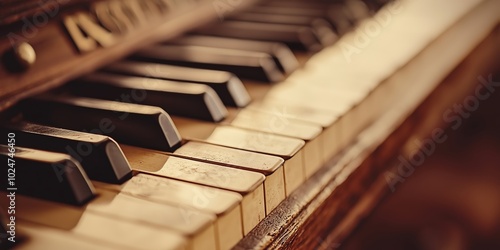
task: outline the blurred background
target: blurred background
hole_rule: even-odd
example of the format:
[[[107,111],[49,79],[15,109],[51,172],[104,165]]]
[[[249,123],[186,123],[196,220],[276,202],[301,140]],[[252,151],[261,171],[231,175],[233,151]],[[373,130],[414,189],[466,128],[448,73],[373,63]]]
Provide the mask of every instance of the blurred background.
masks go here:
[[[490,97],[480,102],[478,110],[470,113],[470,117],[463,119],[463,123],[455,129],[447,128],[445,133],[449,138],[443,143],[437,145],[435,153],[429,156],[421,166],[416,167],[414,173],[402,183],[397,184],[394,192],[387,196],[375,210],[358,228],[342,247],[329,249],[398,249],[433,250],[490,249],[500,249],[500,89],[497,89]],[[499,70],[493,76],[493,82],[500,83]]]

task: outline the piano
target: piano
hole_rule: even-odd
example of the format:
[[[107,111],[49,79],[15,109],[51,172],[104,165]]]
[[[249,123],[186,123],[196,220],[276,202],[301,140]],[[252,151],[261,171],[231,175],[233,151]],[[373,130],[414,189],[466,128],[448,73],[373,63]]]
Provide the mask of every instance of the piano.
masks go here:
[[[20,249],[341,249],[343,242],[396,185],[408,178],[404,172],[398,174],[394,156],[412,157],[418,147],[413,141],[431,136],[435,127],[444,123],[441,113],[479,87],[490,88],[494,84],[488,74],[499,57],[499,0],[438,1],[382,0],[182,0],[70,0],[20,1],[2,0],[0,4],[0,110],[1,206],[0,248]]]

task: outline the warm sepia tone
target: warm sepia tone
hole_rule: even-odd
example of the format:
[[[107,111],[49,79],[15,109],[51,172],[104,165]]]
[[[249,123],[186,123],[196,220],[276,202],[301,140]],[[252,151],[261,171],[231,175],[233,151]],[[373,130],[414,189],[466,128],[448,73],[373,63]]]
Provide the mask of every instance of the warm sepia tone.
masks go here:
[[[255,249],[457,249],[500,249],[500,179],[498,165],[500,61],[500,0],[134,0],[0,0],[0,169],[0,249],[175,249],[200,250]]]

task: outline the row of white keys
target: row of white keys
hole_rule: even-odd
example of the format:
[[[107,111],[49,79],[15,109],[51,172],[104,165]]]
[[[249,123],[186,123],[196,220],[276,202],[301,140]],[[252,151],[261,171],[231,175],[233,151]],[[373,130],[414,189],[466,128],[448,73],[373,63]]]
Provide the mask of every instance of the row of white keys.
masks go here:
[[[241,202],[243,230],[244,234],[248,233],[255,226],[265,217],[265,206],[264,189],[263,184],[266,177],[259,173],[232,168],[224,167],[219,165],[172,156],[167,154],[146,149],[123,145],[122,147],[131,166],[135,170],[141,172],[203,185],[227,190],[240,193],[244,196]]]
[[[19,235],[28,235],[30,236],[17,241],[16,249],[22,250],[45,249],[62,249],[85,250],[91,249],[100,250],[111,250],[119,248],[122,249],[133,249],[122,245],[112,243],[108,241],[100,240],[93,238],[88,238],[85,236],[70,232],[33,223],[26,221],[18,221],[17,231]],[[182,243],[181,245],[171,247],[182,247]]]
[[[123,220],[112,218],[108,216],[90,211],[87,211],[85,207],[77,207],[18,195],[16,198],[16,219],[23,225],[22,221],[27,221],[63,230],[70,234],[90,240],[100,242],[102,241],[128,249],[185,249],[187,241],[181,234],[161,226],[144,226],[131,220]],[[2,198],[2,206],[7,205]]]
[[[138,174],[129,181],[121,185],[117,185],[102,183],[95,183],[96,187],[113,191],[150,201],[162,204],[168,204],[177,207],[182,213],[184,218],[190,218],[192,210],[188,208],[193,208],[208,214],[212,214],[217,217],[214,223],[217,237],[218,249],[228,249],[238,242],[243,236],[242,211],[242,196],[238,193],[176,180],[145,174]]]
[[[200,160],[229,167],[246,170],[263,174],[267,177],[264,182],[264,194],[266,215],[270,213],[286,197],[285,188],[284,169],[283,164],[284,160],[278,157],[251,152],[193,141],[189,141],[174,152],[175,155],[185,157],[191,159]]]
[[[305,142],[300,139],[287,137],[266,132],[244,129],[232,126],[209,123],[178,117],[172,117],[173,120],[182,136],[188,140],[197,141],[253,152],[275,156],[285,159],[283,166],[283,171],[285,186],[285,190],[287,195],[294,191],[305,179],[303,171],[303,149]]]

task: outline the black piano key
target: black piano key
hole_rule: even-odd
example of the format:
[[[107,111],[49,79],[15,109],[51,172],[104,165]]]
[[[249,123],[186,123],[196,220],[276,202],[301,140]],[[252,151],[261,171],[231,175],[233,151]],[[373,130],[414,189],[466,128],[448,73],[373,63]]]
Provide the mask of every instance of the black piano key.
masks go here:
[[[142,62],[128,61],[120,61],[107,66],[102,69],[103,71],[133,76],[140,76],[166,80],[203,84],[207,85],[214,89],[225,105],[236,107],[245,107],[251,100],[250,96],[239,78],[230,72],[211,70],[200,69],[168,65],[164,64]]]
[[[368,7],[372,12],[376,12],[378,11],[384,6],[394,0],[363,0],[363,1]]]
[[[322,18],[308,16],[286,15],[281,15],[265,13],[239,13],[239,14],[227,17],[226,20],[239,21],[253,22],[275,24],[295,25],[304,26],[310,27],[313,31],[316,36],[323,46],[327,46],[331,45],[338,39],[338,35],[335,33],[334,29],[330,23],[326,20]]]
[[[284,43],[294,50],[305,51],[318,51],[324,47],[322,45],[311,28],[307,26],[293,25],[273,24],[237,21],[225,21],[225,22],[196,30],[194,33],[204,35],[218,36],[251,40],[278,42]]]
[[[91,74],[69,84],[70,89],[74,94],[95,98],[111,100],[119,99],[125,93],[141,93],[140,103],[147,105],[158,106],[170,114],[191,118],[217,122],[225,118],[227,114],[227,110],[218,96],[213,89],[205,85],[184,83],[143,77],[127,76],[102,72]]]
[[[3,172],[7,174],[6,178],[1,178],[2,190],[8,193],[13,192],[38,198],[76,205],[81,205],[94,197],[94,189],[87,176],[79,164],[68,155],[64,154],[25,148],[0,145],[0,160],[5,164],[2,164]]]
[[[374,14],[374,13],[369,5],[367,5],[364,1],[360,0],[350,0],[345,2],[345,7],[346,5],[347,10],[350,14],[350,16],[355,22],[359,22],[361,20],[368,18]]]
[[[159,45],[139,50],[132,58],[136,60],[171,64],[181,66],[226,71],[231,72],[241,78],[266,82],[276,82],[285,78],[270,55],[262,53],[248,51],[228,49],[214,48],[199,46]]]
[[[56,127],[109,136],[121,143],[158,150],[167,151],[172,151],[181,145],[181,138],[169,115],[165,111],[157,107],[128,103],[70,96],[45,95],[23,101],[20,106],[25,119],[38,123]],[[137,94],[131,93],[132,98]]]
[[[0,126],[0,134],[16,133],[17,146],[51,151],[68,154],[81,164],[90,179],[110,183],[121,183],[129,179],[132,175],[132,171],[123,153],[117,143],[111,137],[80,132],[23,122],[24,123],[7,124]]]
[[[310,6],[307,2],[290,5],[292,3],[280,2],[276,2],[276,6],[254,6],[244,11],[244,13],[263,13],[277,15],[289,15],[322,18],[328,21],[334,28],[338,34],[343,34],[352,28],[355,21],[351,14],[345,5],[337,3],[317,6]]]
[[[210,36],[206,36],[188,35],[168,42],[172,44],[200,46],[231,49],[242,50],[265,53],[271,56],[276,64],[283,73],[288,74],[292,73],[296,69],[298,68],[299,64],[293,52],[285,45],[281,43],[273,42],[252,41],[239,39]]]

